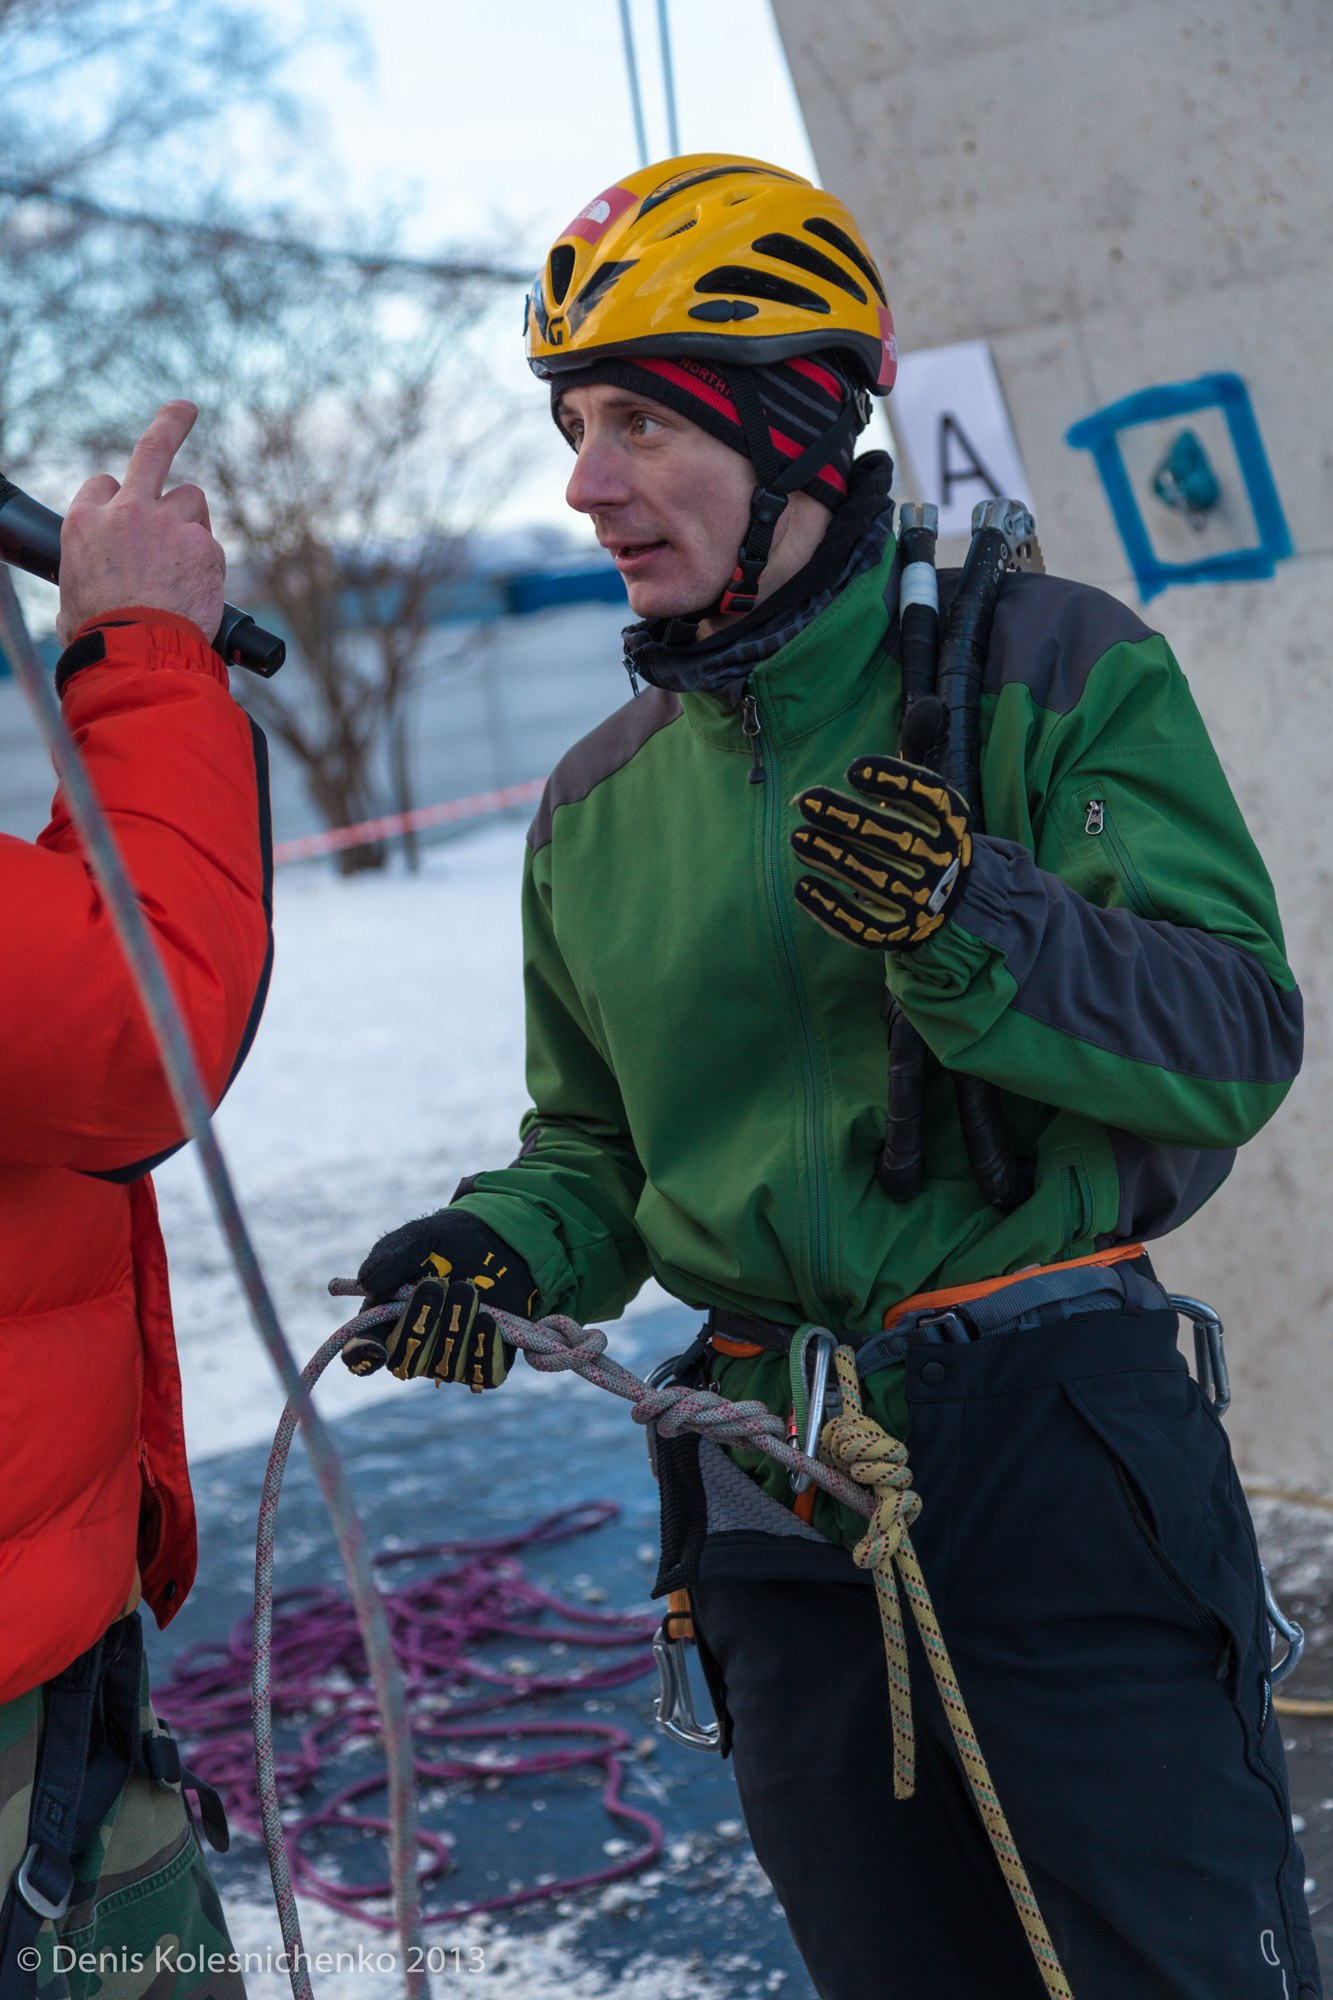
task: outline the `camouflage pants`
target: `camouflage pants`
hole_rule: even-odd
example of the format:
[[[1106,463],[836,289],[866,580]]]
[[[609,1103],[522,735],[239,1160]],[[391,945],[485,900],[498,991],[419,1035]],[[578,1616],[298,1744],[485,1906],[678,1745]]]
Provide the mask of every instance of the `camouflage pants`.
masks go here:
[[[174,2000],[244,2000],[244,1982],[232,1965],[232,1949],[220,1902],[180,1793],[134,1771],[121,1794],[73,1862],[75,1884],[68,1911],[58,1924],[42,1923],[34,1948],[41,1956],[35,1977],[38,2000]],[[27,1849],[30,1802],[44,1722],[43,1691],[36,1689],[0,1707],[0,1897],[8,1887]],[[156,1731],[145,1668],[142,1683],[142,1725],[146,1734]]]

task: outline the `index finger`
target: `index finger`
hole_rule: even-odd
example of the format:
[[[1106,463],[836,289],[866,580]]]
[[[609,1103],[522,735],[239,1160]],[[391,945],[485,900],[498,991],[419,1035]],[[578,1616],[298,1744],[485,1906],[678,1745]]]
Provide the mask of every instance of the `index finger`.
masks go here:
[[[135,498],[160,498],[175,455],[191,430],[198,415],[196,405],[182,399],[169,402],[161,407],[134,447],[121,489]]]

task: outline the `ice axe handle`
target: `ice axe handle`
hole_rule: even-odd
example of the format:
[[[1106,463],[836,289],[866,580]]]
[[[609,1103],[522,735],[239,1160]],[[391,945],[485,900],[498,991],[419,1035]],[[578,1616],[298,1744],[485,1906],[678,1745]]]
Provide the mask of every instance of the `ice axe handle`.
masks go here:
[[[55,585],[59,582],[61,517],[26,494],[0,472],[0,560]],[[243,667],[267,679],[276,673],[285,661],[285,642],[259,626],[249,614],[225,602],[221,624],[212,641],[213,648],[227,664]]]

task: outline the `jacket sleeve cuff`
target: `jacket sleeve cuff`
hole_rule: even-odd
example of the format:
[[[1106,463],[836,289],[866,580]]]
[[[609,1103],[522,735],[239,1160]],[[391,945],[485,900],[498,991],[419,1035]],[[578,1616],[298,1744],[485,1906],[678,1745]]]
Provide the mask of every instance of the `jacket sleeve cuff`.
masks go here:
[[[106,611],[82,625],[56,663],[55,682],[57,693],[62,695],[72,679],[85,667],[102,664],[156,668],[173,667],[207,674],[225,688],[230,685],[224,662],[214,653],[200,627],[185,617],[156,607],[132,606]]]
[[[1032,864],[1026,850],[1010,842],[984,835],[974,837],[973,858],[962,890],[943,925],[911,953],[885,953],[886,978],[891,991],[910,1009],[913,997],[928,995],[934,1000],[964,993],[996,954],[1007,962],[1012,972],[1015,951],[1022,952],[1025,926],[1015,924],[1014,897],[1022,898],[1021,869]]]

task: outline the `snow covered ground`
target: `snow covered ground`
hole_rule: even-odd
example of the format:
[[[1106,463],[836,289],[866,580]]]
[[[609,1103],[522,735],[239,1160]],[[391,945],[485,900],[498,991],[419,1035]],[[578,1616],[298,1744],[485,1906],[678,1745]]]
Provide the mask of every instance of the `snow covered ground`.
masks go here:
[[[464,1173],[512,1159],[524,1105],[521,958],[518,907],[525,820],[508,819],[425,851],[422,870],[336,879],[324,864],[278,870],[275,887],[276,965],[265,1017],[249,1059],[218,1116],[218,1131],[298,1363],[350,1314],[349,1301],[327,1298],[328,1278],[354,1274],[367,1248],[387,1228],[446,1203]],[[282,1402],[219,1236],[195,1157],[187,1150],[155,1175],[170,1260],[191,1457],[195,1460],[271,1437]],[[364,1408],[372,1398],[405,1393],[388,1375],[359,1380],[334,1367],[317,1396],[327,1415]],[[667,1301],[650,1283],[612,1343],[633,1364],[633,1318]],[[520,1364],[506,1393],[559,1394],[559,1378],[541,1377]]]

